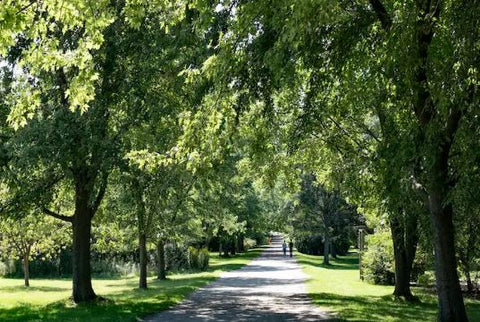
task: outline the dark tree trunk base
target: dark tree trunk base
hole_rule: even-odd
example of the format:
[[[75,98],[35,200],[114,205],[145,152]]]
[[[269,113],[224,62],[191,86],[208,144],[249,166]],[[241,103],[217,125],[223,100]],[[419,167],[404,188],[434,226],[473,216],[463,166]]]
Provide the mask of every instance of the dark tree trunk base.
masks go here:
[[[157,267],[157,279],[160,280],[164,280],[166,279],[165,260],[165,253],[164,242],[163,240],[159,240],[157,244],[157,262],[158,260]]]
[[[88,206],[89,194],[88,190],[84,190],[82,186],[76,186],[76,198],[75,213],[73,217],[73,299],[75,303],[90,302],[98,298],[92,288],[91,279],[90,254],[91,227],[92,211]]]
[[[147,287],[147,258],[146,241],[146,237],[145,233],[140,233],[139,236],[139,242],[140,264],[140,269],[139,284],[139,288],[142,289],[146,289]]]

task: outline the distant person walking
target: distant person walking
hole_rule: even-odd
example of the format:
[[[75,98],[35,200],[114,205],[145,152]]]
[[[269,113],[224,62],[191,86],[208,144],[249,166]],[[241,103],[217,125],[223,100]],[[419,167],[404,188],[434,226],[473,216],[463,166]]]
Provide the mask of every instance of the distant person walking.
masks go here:
[[[286,257],[286,252],[287,246],[285,240],[284,241],[282,245],[283,252],[283,256]]]
[[[290,240],[289,245],[289,254],[291,258],[293,256],[292,251],[293,253],[293,244],[292,240]]]

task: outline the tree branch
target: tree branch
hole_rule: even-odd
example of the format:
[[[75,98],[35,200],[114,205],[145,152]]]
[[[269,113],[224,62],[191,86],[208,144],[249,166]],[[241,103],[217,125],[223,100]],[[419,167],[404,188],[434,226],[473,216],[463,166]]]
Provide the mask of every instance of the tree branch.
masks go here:
[[[385,31],[389,31],[391,28],[393,23],[391,18],[386,10],[386,9],[380,0],[370,0],[370,3],[377,16],[381,23],[383,28]]]
[[[97,211],[105,194],[107,186],[108,180],[108,173],[107,173],[102,176],[102,180],[101,185],[95,200],[91,208],[91,216],[93,217]]]
[[[67,216],[59,214],[50,210],[45,207],[42,207],[42,211],[46,214],[58,219],[72,223],[73,223],[73,217],[71,216]]]
[[[17,15],[23,12],[29,8],[31,6],[37,2],[38,1],[34,0],[32,1],[31,1],[26,5],[17,11],[16,14]]]

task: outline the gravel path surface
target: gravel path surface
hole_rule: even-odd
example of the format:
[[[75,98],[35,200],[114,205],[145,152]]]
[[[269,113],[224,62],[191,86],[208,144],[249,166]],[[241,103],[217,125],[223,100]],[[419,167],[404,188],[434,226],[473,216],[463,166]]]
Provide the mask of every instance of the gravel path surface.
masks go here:
[[[196,291],[185,301],[171,309],[149,317],[144,321],[282,321],[316,321],[335,320],[312,304],[306,292],[305,285],[306,276],[302,271],[295,258],[283,257],[281,245],[282,241],[281,237],[277,236],[270,247],[265,250],[260,256],[241,269],[224,273],[218,280]]]

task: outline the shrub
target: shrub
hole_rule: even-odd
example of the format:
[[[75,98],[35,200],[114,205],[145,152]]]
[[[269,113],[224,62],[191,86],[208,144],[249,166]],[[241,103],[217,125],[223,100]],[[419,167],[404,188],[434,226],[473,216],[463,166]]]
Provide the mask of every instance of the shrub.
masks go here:
[[[432,254],[422,249],[421,245],[420,244],[417,248],[414,261],[412,266],[411,279],[413,281],[417,281],[420,275],[424,274],[427,269],[431,267],[433,267],[433,258]]]
[[[366,281],[376,284],[392,285],[394,284],[395,276],[394,269],[393,244],[388,230],[383,230],[367,237],[366,241],[367,249],[362,255],[363,274]]]
[[[268,241],[269,235],[265,233],[261,232],[253,232],[248,234],[248,237],[256,241],[256,245],[264,245],[268,244]]]
[[[188,260],[189,268],[193,270],[202,270],[202,271],[207,269],[209,264],[209,253],[207,248],[204,248],[198,249],[192,246],[188,247]]]
[[[166,245],[165,250],[166,270],[171,271],[180,271],[185,270],[189,268],[189,259],[188,252],[186,248],[172,245]]]
[[[434,284],[435,283],[435,279],[434,272],[430,271],[428,271],[418,276],[418,278],[417,282],[419,286],[430,286]]]
[[[198,263],[199,267],[198,268],[203,271],[208,269],[209,265],[209,253],[207,248],[200,248],[198,252]]]
[[[257,246],[257,244],[256,240],[249,238],[245,238],[243,242],[244,246],[244,250],[246,251]]]
[[[97,259],[91,261],[91,265],[92,273],[93,274],[98,277],[122,275],[125,276],[135,274],[137,270],[134,263],[126,263],[121,261],[113,260]]]
[[[3,262],[0,261],[0,277],[3,277],[7,275],[8,271],[7,265]]]
[[[319,235],[312,235],[308,236],[304,236],[298,237],[296,239],[296,247],[298,251],[305,254],[314,255],[319,255],[323,254],[323,236]]]
[[[343,238],[339,238],[334,242],[336,253],[337,251],[337,255],[343,256],[347,255],[348,252],[350,248],[351,244],[350,240]]]
[[[199,253],[198,249],[192,246],[189,246],[188,249],[188,260],[189,268],[196,269],[198,268],[199,264]]]

